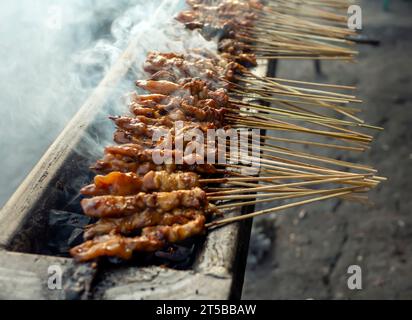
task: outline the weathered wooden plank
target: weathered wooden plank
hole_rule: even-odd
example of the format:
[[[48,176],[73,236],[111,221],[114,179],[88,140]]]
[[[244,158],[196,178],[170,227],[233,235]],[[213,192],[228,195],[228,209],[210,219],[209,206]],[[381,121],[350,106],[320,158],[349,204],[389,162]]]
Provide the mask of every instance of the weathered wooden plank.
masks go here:
[[[77,299],[82,298],[125,299],[221,299],[240,298],[251,226],[251,220],[221,228],[210,232],[191,269],[182,271],[155,267],[142,268],[132,267],[119,267],[102,273],[96,278],[96,271],[89,265],[77,265],[70,259],[0,251],[0,285],[5,288],[0,296],[4,298],[33,299]],[[37,247],[42,245],[41,237],[45,237],[46,213],[55,208],[62,196],[64,186],[85,167],[84,160],[76,154],[75,150],[79,148],[86,133],[109,98],[114,86],[128,70],[135,57],[133,52],[137,41],[133,41],[113,69],[109,72],[98,87],[63,131],[9,201],[0,212],[0,247],[10,250],[26,252],[40,252]],[[59,264],[63,268],[65,290],[50,292],[47,288],[47,267],[53,264]],[[252,207],[243,208],[243,213],[250,212]],[[258,72],[263,75],[264,65]],[[95,288],[90,287],[92,282],[96,284]],[[232,214],[240,214],[239,210]]]
[[[73,270],[78,268],[73,263],[73,259],[17,253],[12,252],[0,251],[0,299],[5,300],[13,299],[24,300],[31,299],[46,300],[55,300],[68,298],[75,299],[79,299],[89,294],[91,282],[96,272],[90,265],[83,265],[81,270],[74,274]],[[62,272],[62,287],[55,290],[49,288],[48,283],[49,276],[54,274],[50,268],[51,266],[60,268]]]
[[[100,279],[100,282],[95,289],[93,299],[146,300],[150,300],[165,299],[169,300],[178,299],[227,299],[230,294],[230,289],[231,277],[228,275],[219,277],[190,270],[182,271],[159,267],[141,268],[132,268],[128,267],[118,269],[113,272],[108,273]]]

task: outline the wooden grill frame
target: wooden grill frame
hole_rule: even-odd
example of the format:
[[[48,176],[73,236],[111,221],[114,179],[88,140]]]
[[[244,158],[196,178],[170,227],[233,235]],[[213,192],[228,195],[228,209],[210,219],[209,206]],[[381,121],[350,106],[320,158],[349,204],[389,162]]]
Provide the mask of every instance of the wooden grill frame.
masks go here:
[[[46,212],[55,208],[59,197],[59,187],[63,185],[77,174],[79,157],[75,151],[121,79],[126,75],[137,58],[138,38],[134,38],[118,60],[26,178],[0,212],[0,277],[0,299],[240,299],[242,290],[252,223],[252,219],[215,230],[209,233],[190,270],[177,270],[158,267],[121,267],[108,270],[96,270],[92,264],[76,264],[73,259],[25,253],[21,252],[36,252],[31,239],[42,235],[46,224]],[[48,286],[49,266],[60,266],[63,272],[63,288],[59,290],[50,290]],[[263,60],[256,72],[260,75],[275,76],[276,62],[272,59],[269,63]],[[254,206],[247,206],[233,212],[234,216],[254,211]]]

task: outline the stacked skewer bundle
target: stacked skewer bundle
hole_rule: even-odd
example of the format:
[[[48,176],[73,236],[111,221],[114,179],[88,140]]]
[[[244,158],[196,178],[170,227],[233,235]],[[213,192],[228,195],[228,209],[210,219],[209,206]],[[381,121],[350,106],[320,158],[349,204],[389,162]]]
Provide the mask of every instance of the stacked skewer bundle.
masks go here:
[[[340,27],[331,28],[330,34],[321,33],[329,28],[311,21],[312,14],[323,12],[317,7],[321,1],[305,1],[303,16],[310,16],[306,22],[312,26],[308,32],[293,33],[285,30],[290,28],[281,18],[292,13],[291,6],[299,1],[288,2],[280,1],[275,5],[263,5],[257,1],[223,1],[218,7],[191,0],[192,10],[180,13],[177,19],[192,29],[199,27],[208,38],[219,34],[219,55],[203,50],[194,50],[185,54],[152,52],[148,54],[144,67],[150,79],[136,81],[137,87],[147,92],[130,94],[130,115],[111,118],[117,127],[114,138],[117,145],[106,147],[103,158],[92,167],[99,175],[95,177],[94,183],[82,189],[81,194],[92,197],[81,200],[85,214],[100,220],[86,228],[84,243],[72,249],[71,254],[79,261],[89,261],[102,256],[113,256],[128,260],[135,251],[153,252],[188,238],[205,233],[207,229],[309,203],[332,198],[340,198],[355,201],[366,201],[362,195],[385,179],[374,175],[377,171],[367,166],[334,159],[279,146],[278,142],[352,151],[366,150],[373,137],[359,131],[365,129],[381,129],[366,124],[355,115],[359,110],[347,105],[359,102],[353,95],[328,91],[353,88],[349,87],[308,83],[258,76],[247,68],[257,65],[255,53],[263,52],[255,34],[257,21],[270,21],[271,17],[276,17],[276,41],[265,47],[275,52],[289,41],[295,45],[286,48],[290,57],[345,58],[354,56],[344,51],[325,51],[329,38],[343,40],[349,33],[332,33]],[[184,140],[185,136],[207,135],[210,130],[245,129],[273,130],[337,139],[340,144],[254,134],[248,131],[246,136],[247,146],[238,145],[240,156],[247,156],[251,163],[260,163],[260,176],[248,174],[251,165],[217,160],[222,153],[225,160],[231,160],[226,151],[231,147],[227,143],[210,146],[201,139]],[[243,205],[294,199],[302,200],[241,216],[219,218],[229,210]],[[257,142],[264,154],[250,156],[250,145]],[[340,23],[334,14],[321,14],[321,20]],[[331,8],[340,8],[340,1],[325,1]],[[247,37],[254,35],[254,45],[248,44]]]
[[[190,9],[179,14],[177,19],[191,29],[200,29],[207,39],[216,36],[224,38],[223,45],[227,46],[230,42],[233,48],[239,48],[243,51],[253,51],[258,58],[271,59],[305,59],[352,60],[357,53],[353,48],[354,41],[350,40],[355,35],[355,31],[346,28],[347,15],[346,11],[351,1],[337,1],[330,0],[314,1],[299,0],[293,1],[268,1],[264,5],[259,1],[211,1],[189,0]]]

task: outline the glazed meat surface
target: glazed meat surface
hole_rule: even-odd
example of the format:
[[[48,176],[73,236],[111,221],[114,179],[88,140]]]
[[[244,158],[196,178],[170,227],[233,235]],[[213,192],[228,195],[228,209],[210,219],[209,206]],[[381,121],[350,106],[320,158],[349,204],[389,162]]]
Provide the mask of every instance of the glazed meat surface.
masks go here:
[[[188,190],[199,187],[199,177],[196,173],[190,172],[179,172],[171,173],[164,171],[151,171],[141,177],[133,173],[129,173],[113,172],[105,176],[96,176],[93,184],[85,187],[81,190],[82,195],[94,196],[109,195],[124,196],[136,194],[139,192],[148,192],[152,191],[169,192],[177,190]]]
[[[82,207],[85,214],[92,217],[104,218],[109,217],[120,217],[132,214],[149,208],[158,210],[160,212],[167,212],[179,208],[199,208],[207,205],[206,193],[201,188],[195,188],[191,190],[180,190],[168,192],[141,193],[131,196],[116,196],[110,195],[94,197],[89,199],[83,199],[81,202]]]

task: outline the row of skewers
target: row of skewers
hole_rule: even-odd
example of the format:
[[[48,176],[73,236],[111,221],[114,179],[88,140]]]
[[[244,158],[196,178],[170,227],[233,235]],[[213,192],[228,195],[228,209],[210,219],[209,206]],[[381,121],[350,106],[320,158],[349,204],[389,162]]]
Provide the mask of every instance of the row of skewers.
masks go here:
[[[271,59],[305,59],[352,60],[358,53],[352,48],[356,40],[356,32],[347,28],[347,9],[351,2],[343,0],[337,1],[306,1],[302,0],[286,1],[215,1],[189,0],[190,10],[183,11],[178,15],[177,20],[183,23],[190,29],[198,29],[207,38],[217,37],[221,40],[225,39],[221,46],[226,46],[231,43],[232,50],[226,51],[225,55],[231,54],[239,57],[239,50],[246,54],[241,58],[251,58],[247,51],[253,51],[258,58]]]
[[[89,261],[104,256],[128,259],[136,252],[154,252],[189,238],[204,234],[208,229],[249,218],[317,201],[336,198],[365,202],[366,198],[362,195],[385,179],[375,175],[377,171],[370,167],[283,147],[279,143],[325,148],[334,148],[346,151],[365,151],[373,137],[361,131],[367,129],[381,129],[365,124],[356,114],[360,111],[349,104],[360,102],[355,96],[334,91],[352,87],[316,84],[259,76],[249,69],[257,64],[256,56],[263,47],[258,42],[262,37],[253,32],[259,31],[256,23],[276,17],[274,27],[282,29],[282,15],[291,15],[290,6],[299,2],[278,1],[276,7],[253,0],[245,1],[226,0],[213,7],[206,2],[189,0],[192,10],[180,13],[176,19],[193,29],[199,28],[208,37],[219,36],[219,55],[203,50],[193,50],[184,54],[150,52],[143,67],[150,77],[146,80],[135,81],[140,91],[130,95],[129,115],[110,117],[117,128],[113,138],[117,145],[105,147],[103,158],[95,163],[92,168],[98,174],[91,185],[85,187],[80,191],[86,198],[81,203],[84,213],[99,220],[85,229],[85,243],[72,249],[71,254],[79,261]],[[228,151],[232,146],[227,143],[210,145],[202,139],[181,139],[187,136],[206,135],[212,130],[230,130],[234,130],[237,137],[241,136],[240,129],[261,129],[334,139],[339,143],[330,143],[272,136],[246,131],[246,146],[236,140],[240,158],[247,157],[249,164],[231,161]],[[324,24],[322,29],[309,18],[310,24],[314,27],[295,35],[278,36],[297,45],[288,47],[293,56],[310,57],[353,57],[343,49],[330,55],[324,49],[329,41],[323,31],[330,28]],[[245,205],[295,199],[304,199],[246,215],[234,217],[225,217],[230,210]],[[319,5],[323,1],[307,0],[304,5],[312,8],[305,16],[320,12]],[[335,39],[344,39],[347,35],[336,31],[343,27],[332,27],[329,36]],[[296,42],[320,46],[309,55]],[[341,22],[333,15],[324,14],[321,19],[337,25]],[[263,48],[267,49],[283,48],[285,43],[277,41]],[[338,0],[325,1],[332,9],[340,8]],[[260,176],[250,173],[254,163],[259,163]],[[250,147],[259,143],[259,155],[254,154]],[[252,46],[246,37],[254,39]],[[159,157],[170,161],[155,161]],[[301,38],[300,34],[313,35]]]

